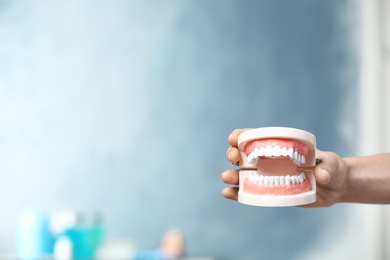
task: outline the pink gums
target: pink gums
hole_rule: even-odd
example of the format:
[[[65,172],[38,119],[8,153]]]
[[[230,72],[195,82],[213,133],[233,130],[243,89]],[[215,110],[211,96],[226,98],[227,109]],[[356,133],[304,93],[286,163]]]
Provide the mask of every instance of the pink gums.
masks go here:
[[[249,155],[255,148],[266,147],[267,145],[271,145],[273,147],[277,145],[281,147],[285,147],[288,149],[292,147],[293,147],[294,151],[296,151],[300,154],[305,156],[306,157],[308,155],[309,151],[309,147],[305,143],[295,140],[291,139],[273,138],[269,138],[265,139],[261,139],[252,141],[246,144],[245,149],[246,155]]]
[[[298,194],[312,190],[311,189],[311,185],[309,180],[305,179],[303,183],[291,185],[260,185],[250,182],[246,177],[243,184],[243,191],[248,193],[260,195],[291,195]]]

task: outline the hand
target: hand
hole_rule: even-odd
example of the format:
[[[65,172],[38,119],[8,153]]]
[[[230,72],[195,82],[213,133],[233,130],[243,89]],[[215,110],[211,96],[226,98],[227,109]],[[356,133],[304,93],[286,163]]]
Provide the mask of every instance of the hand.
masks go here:
[[[234,200],[238,200],[238,195],[239,173],[239,169],[233,170],[228,170],[222,173],[221,178],[227,184],[234,185],[236,186],[224,188],[222,191],[222,195],[226,198]],[[239,162],[241,158],[240,153],[237,147],[238,137],[242,132],[252,129],[251,128],[247,128],[245,129],[236,129],[229,135],[228,140],[230,147],[226,150],[226,155],[229,161],[233,164],[235,164]]]
[[[317,184],[316,190],[317,194],[316,202],[306,205],[300,207],[328,207],[340,201],[340,200],[346,191],[347,187],[347,178],[348,166],[342,158],[336,154],[331,152],[324,152],[317,149],[316,153],[316,157],[323,160],[323,162],[317,165],[314,169],[314,174]],[[228,170],[222,173],[221,178],[227,184],[235,186],[224,188],[222,191],[222,195],[226,198],[234,200],[238,199],[239,169],[232,170]],[[226,156],[231,163],[235,164],[240,161],[240,153],[237,147],[238,135],[245,131],[250,130],[250,128],[244,129],[236,129],[228,136],[228,141],[230,145],[226,152]]]

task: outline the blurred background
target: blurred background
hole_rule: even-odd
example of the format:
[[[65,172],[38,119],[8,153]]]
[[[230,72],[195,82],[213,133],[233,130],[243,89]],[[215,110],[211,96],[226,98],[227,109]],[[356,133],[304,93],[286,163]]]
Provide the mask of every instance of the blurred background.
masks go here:
[[[185,256],[204,259],[389,259],[389,250],[384,247],[390,233],[388,217],[390,212],[386,207],[342,204],[323,209],[277,208],[252,207],[224,199],[220,192],[226,185],[220,180],[220,174],[233,166],[226,160],[227,137],[233,129],[247,127],[286,126],[304,129],[316,135],[318,149],[334,151],[342,156],[377,153],[390,149],[388,133],[390,115],[388,66],[389,34],[388,1],[240,1],[194,0],[144,1],[139,0],[91,1],[18,1],[0,0],[0,253],[10,256],[16,253],[18,220],[26,210],[40,211],[48,216],[68,208],[86,220],[97,214],[105,230],[104,241],[129,241],[136,252],[158,249],[162,236],[169,230],[179,230],[185,241]]]

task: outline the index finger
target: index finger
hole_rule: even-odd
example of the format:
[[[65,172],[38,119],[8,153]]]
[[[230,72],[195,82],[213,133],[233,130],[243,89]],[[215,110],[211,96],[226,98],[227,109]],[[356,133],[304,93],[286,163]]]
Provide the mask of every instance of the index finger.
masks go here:
[[[237,147],[238,143],[238,136],[242,133],[248,130],[249,130],[253,128],[244,128],[242,129],[237,129],[233,130],[231,134],[228,137],[228,141],[231,146],[236,147]]]

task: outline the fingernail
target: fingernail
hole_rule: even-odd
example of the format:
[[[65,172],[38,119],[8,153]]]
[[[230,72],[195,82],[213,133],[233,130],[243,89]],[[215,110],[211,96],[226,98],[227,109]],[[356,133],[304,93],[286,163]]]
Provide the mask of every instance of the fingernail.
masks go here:
[[[232,152],[231,150],[228,154],[228,158],[231,162]]]

